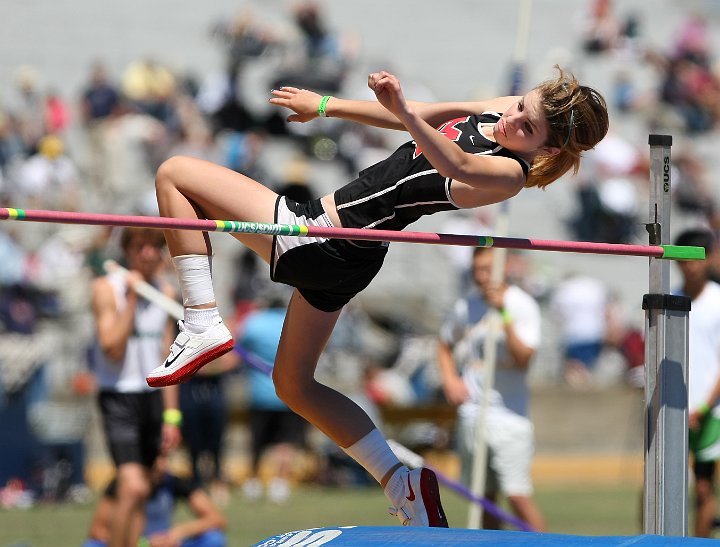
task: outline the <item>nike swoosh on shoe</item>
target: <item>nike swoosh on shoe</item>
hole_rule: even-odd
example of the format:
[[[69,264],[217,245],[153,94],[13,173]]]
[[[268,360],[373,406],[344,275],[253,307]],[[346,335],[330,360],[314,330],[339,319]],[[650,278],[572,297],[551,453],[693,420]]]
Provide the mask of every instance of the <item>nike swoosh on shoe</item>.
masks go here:
[[[183,347],[172,359],[167,359],[164,364],[165,368],[167,368],[171,366],[180,356],[185,350],[187,348]]]
[[[406,496],[407,501],[414,501],[416,498],[415,494],[410,481],[410,477],[408,473],[407,479],[408,485],[410,491],[410,495]]]

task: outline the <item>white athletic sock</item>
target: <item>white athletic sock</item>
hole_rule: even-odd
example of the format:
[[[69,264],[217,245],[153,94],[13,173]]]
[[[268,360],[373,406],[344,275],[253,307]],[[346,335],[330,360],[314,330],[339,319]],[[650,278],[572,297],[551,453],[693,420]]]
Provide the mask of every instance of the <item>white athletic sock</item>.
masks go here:
[[[184,307],[186,308],[214,302],[215,298],[212,282],[212,257],[207,255],[182,255],[171,258],[177,273]]]
[[[387,443],[384,437],[378,429],[373,429],[370,433],[349,447],[342,449],[367,470],[379,484],[389,470],[401,463]],[[398,472],[395,472],[388,483],[385,492],[392,503],[396,504],[404,494],[404,485],[401,479],[398,483],[403,489],[396,493]]]
[[[185,308],[184,313],[184,328],[194,334],[200,334],[208,330],[213,324],[214,319],[220,315],[217,307],[203,309]]]

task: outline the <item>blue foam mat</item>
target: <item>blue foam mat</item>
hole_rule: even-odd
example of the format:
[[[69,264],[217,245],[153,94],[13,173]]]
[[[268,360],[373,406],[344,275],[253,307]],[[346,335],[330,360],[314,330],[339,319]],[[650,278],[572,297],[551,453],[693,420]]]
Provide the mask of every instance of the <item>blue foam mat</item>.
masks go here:
[[[521,546],[596,547],[642,547],[699,546],[720,545],[711,539],[668,537],[653,535],[625,536],[582,536],[512,531],[424,528],[405,528],[398,526],[377,527],[357,526],[319,528],[283,533],[257,543],[254,547],[317,547],[324,545],[331,547],[351,546],[356,547],[407,546],[420,547],[435,547],[439,545],[460,546],[493,546],[502,547]]]

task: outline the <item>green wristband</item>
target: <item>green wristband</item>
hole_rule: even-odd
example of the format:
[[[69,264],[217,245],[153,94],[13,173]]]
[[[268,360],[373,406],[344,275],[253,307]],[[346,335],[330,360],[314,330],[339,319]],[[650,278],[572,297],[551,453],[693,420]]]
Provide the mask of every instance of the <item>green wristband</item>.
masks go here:
[[[172,408],[164,410],[163,415],[163,421],[165,424],[172,425],[178,427],[182,426],[182,420],[183,416],[181,411],[177,409]]]
[[[704,416],[705,415],[710,411],[710,407],[708,403],[704,402],[697,408],[698,413]]]
[[[499,312],[500,316],[504,325],[510,325],[512,322],[512,318],[511,314],[505,309],[503,308],[499,310]]]
[[[318,107],[318,108],[317,112],[319,117],[327,117],[326,108],[326,106],[331,96],[323,96]]]

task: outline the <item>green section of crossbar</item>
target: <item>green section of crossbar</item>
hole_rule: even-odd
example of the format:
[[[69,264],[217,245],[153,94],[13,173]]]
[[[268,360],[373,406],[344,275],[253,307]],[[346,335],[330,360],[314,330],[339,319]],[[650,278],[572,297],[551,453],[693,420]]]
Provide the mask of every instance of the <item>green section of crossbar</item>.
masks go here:
[[[703,260],[706,258],[705,247],[686,246],[666,245],[661,245],[664,251],[661,259],[682,260]]]

